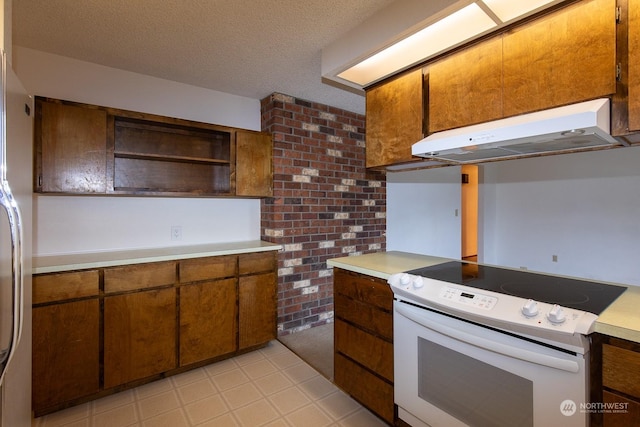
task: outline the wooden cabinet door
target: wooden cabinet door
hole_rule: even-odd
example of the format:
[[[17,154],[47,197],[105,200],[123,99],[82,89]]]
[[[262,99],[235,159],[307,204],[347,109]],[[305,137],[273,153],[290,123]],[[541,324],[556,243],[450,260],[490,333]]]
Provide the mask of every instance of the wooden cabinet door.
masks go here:
[[[38,307],[33,308],[33,346],[32,357],[33,409],[37,416],[49,408],[69,401],[96,393],[100,390],[100,348],[99,303],[98,298]]]
[[[629,112],[629,129],[633,131],[640,131],[640,0],[628,0],[628,62],[629,66],[628,71],[629,75],[628,88]]]
[[[236,351],[237,321],[236,290],[236,280],[232,279],[213,281],[184,285],[180,287],[180,366],[183,366],[209,359]]]
[[[271,340],[276,338],[277,320],[277,305],[276,301],[277,285],[277,279],[275,271],[270,273],[239,277],[239,349],[264,344]]]
[[[500,36],[480,43],[435,63],[428,68],[429,94],[429,133],[498,119],[502,117],[502,40]]]
[[[244,131],[236,131],[236,140],[235,191],[237,196],[268,197],[273,196],[273,179],[272,160],[273,150],[272,137],[268,134]]]
[[[35,141],[36,157],[36,181],[34,187],[37,192],[78,193],[106,193],[106,179],[107,113],[102,109],[88,108],[40,99],[36,99]]]
[[[586,0],[578,2],[509,32],[503,36],[504,74],[504,116],[510,116],[612,95],[616,92],[616,19],[615,14],[616,0]]]
[[[158,374],[176,368],[176,292],[175,287],[127,294],[104,297],[104,387],[109,388]]]
[[[366,168],[378,167],[415,160],[411,153],[411,146],[423,138],[424,96],[422,70],[415,70],[369,90],[366,93]]]

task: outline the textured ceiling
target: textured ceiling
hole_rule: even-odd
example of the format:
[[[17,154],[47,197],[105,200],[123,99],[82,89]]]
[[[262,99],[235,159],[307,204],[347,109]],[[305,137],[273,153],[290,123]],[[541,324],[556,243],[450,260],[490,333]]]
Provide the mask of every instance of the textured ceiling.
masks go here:
[[[321,50],[394,0],[56,0],[13,0],[13,44],[20,46],[116,68],[260,100],[274,91],[364,114],[364,97],[321,83]]]

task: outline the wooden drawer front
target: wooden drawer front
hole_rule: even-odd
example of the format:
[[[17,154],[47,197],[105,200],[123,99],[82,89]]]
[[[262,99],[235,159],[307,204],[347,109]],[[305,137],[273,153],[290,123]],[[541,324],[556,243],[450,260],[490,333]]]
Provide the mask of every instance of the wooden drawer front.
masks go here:
[[[99,392],[100,351],[99,336],[99,302],[97,298],[86,300],[33,308],[33,350],[32,354],[33,368],[33,408],[37,415],[49,407]]]
[[[239,256],[239,274],[243,275],[274,271],[277,269],[275,251],[268,251],[270,252],[247,254],[243,254]]]
[[[142,264],[119,267],[108,268],[104,270],[104,283],[105,293],[111,293],[171,285],[176,282],[176,262],[162,262],[160,263]]]
[[[604,426],[609,427],[621,427],[640,426],[640,402],[634,401],[619,395],[607,391],[603,391],[603,402],[610,404],[624,404],[618,406],[621,406],[622,412],[605,412],[603,415]]]
[[[104,387],[109,388],[162,373],[176,368],[176,288],[171,288],[105,297],[104,302]]]
[[[335,354],[335,384],[353,397],[369,409],[377,414],[391,425],[393,425],[394,417],[394,400],[393,385],[388,383],[340,354]]]
[[[265,274],[242,277],[239,280],[239,317],[240,321],[239,336],[239,348],[242,349],[257,345],[264,344],[271,340],[276,338],[277,320],[277,304],[276,300],[277,286],[276,272]]]
[[[186,285],[180,288],[180,365],[182,366],[209,359],[236,351],[237,318],[236,297],[236,287],[235,278],[217,281]]]
[[[393,319],[392,314],[378,309],[369,305],[342,295],[336,294],[334,297],[334,308],[336,317],[346,320],[363,328],[389,341],[393,341]]]
[[[334,293],[344,295],[382,309],[391,312],[393,307],[393,294],[387,282],[381,279],[365,276],[339,269],[334,269]]]
[[[603,386],[622,392],[640,399],[640,353],[607,344],[603,344]]]
[[[54,274],[33,275],[33,299],[32,303],[36,304],[49,302],[66,300],[99,295],[99,274],[98,270],[88,270],[84,271]]]
[[[184,283],[230,277],[235,276],[236,270],[236,264],[237,256],[232,255],[223,256],[185,260],[180,262],[180,282]]]
[[[361,330],[338,319],[335,319],[335,351],[342,353],[385,378],[393,383],[393,344]]]

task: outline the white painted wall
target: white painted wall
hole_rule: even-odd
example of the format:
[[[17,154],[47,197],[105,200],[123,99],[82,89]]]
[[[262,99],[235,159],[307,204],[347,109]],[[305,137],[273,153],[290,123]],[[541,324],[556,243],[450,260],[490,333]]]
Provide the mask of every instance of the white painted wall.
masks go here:
[[[461,249],[461,219],[460,215],[461,203],[461,171],[459,166],[418,171],[387,173],[387,251],[393,250],[460,259]]]
[[[35,195],[34,200],[34,255],[44,255],[197,244],[252,240],[260,239],[260,201],[256,199],[208,199],[66,196]],[[155,78],[14,46],[14,68],[30,94],[168,116],[260,131],[260,102],[256,100]],[[182,226],[182,241],[170,240],[170,230],[173,225]]]
[[[481,197],[485,210],[482,243],[483,262],[547,272],[635,285],[640,285],[640,263],[638,259],[638,244],[640,237],[640,147],[500,162],[484,165],[484,183],[481,187]],[[557,255],[558,261],[552,262],[552,255]]]
[[[640,147],[488,163],[480,167],[479,224],[479,261],[485,263],[612,282],[640,286],[640,263],[638,259],[638,244],[640,237]],[[388,174],[387,199],[388,219],[387,248],[459,258],[451,242],[460,242],[459,230],[448,214],[459,197],[459,173],[447,174],[447,170],[460,170],[451,168],[403,173],[402,180],[412,183],[397,183],[396,174]],[[439,229],[437,239],[429,235]],[[558,261],[552,262],[552,255],[557,255]]]

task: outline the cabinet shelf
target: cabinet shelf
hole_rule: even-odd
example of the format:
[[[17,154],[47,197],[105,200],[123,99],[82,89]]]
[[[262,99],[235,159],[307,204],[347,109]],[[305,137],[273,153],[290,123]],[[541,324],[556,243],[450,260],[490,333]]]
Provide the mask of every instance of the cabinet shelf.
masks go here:
[[[228,165],[232,162],[228,160],[186,156],[145,153],[135,152],[119,151],[114,153],[115,158],[121,158],[147,160],[170,162],[197,163],[203,164],[220,165]]]

